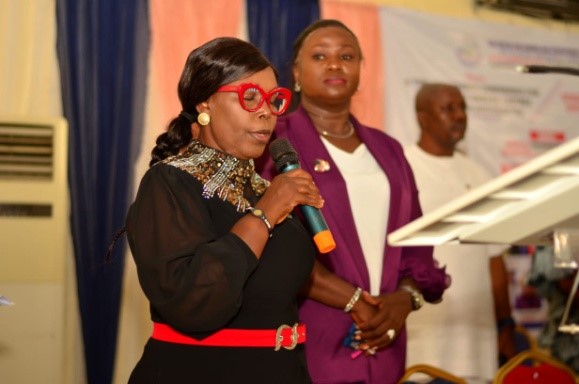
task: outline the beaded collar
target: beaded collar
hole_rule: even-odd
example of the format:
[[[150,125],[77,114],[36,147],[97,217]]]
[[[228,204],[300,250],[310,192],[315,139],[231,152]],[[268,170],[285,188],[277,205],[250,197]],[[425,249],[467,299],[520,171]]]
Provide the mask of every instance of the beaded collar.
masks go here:
[[[197,140],[193,140],[183,153],[167,158],[161,162],[180,169],[189,173],[203,185],[202,196],[207,199],[215,196],[234,205],[238,212],[243,212],[252,207],[250,201],[245,197],[244,191],[249,185],[256,196],[261,196],[269,185],[269,182],[256,173],[253,160],[240,160],[232,156],[201,144]]]

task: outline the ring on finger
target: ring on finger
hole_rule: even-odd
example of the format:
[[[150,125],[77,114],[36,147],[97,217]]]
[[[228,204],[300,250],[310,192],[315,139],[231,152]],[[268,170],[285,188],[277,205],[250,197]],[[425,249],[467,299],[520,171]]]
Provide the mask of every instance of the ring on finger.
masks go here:
[[[389,337],[390,340],[394,339],[395,335],[396,335],[396,331],[393,329],[388,329],[385,334]]]

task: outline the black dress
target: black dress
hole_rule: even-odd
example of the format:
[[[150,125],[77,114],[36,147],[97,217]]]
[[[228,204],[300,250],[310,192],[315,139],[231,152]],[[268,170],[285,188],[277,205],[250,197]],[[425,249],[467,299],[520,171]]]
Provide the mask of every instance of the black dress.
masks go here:
[[[203,198],[204,184],[192,173],[166,162],[154,165],[142,179],[136,199],[129,211],[126,223],[129,244],[136,264],[141,286],[149,300],[152,320],[169,326],[194,338],[201,339],[222,328],[253,329],[276,329],[283,324],[292,325],[299,321],[296,296],[312,270],[315,250],[311,237],[299,221],[291,217],[276,226],[259,261],[246,244],[229,230],[244,214],[234,204],[217,196]],[[184,345],[149,339],[145,347],[144,353],[131,375],[128,383],[293,383],[310,383],[302,343],[295,349],[274,351],[273,347],[212,347]],[[251,196],[251,188],[246,188],[244,194],[253,204],[259,196]]]

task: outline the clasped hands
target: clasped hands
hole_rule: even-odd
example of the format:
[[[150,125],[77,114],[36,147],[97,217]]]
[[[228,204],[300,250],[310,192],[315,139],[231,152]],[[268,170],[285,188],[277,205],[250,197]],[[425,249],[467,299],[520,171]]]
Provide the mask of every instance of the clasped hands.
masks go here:
[[[368,356],[375,355],[378,350],[388,347],[395,339],[403,329],[407,316],[412,310],[412,305],[407,292],[403,291],[397,291],[374,296],[364,291],[361,297],[352,309],[350,314],[358,329],[355,336],[356,340],[360,341],[359,348]]]

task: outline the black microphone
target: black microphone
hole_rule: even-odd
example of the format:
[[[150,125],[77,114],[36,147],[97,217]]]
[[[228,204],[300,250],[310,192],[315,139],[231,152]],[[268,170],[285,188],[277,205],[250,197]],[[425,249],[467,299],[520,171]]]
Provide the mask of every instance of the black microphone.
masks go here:
[[[320,210],[312,206],[306,205],[300,205],[300,209],[306,220],[307,225],[313,236],[314,241],[318,249],[322,253],[327,253],[334,249],[336,245],[331,233]],[[270,143],[269,150],[270,154],[275,164],[276,168],[281,174],[296,169],[301,168],[298,155],[288,140],[284,138],[277,138]]]
[[[579,76],[579,68],[565,67],[554,66],[536,65],[520,65],[516,67],[516,71],[523,73],[554,73],[567,74],[572,75]]]

